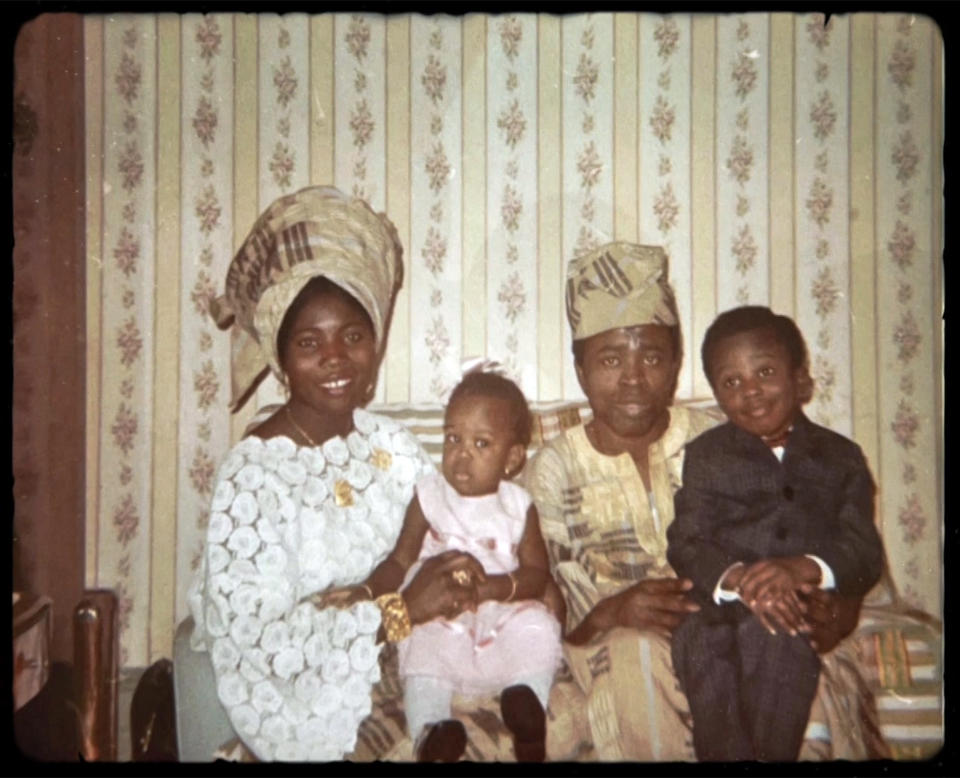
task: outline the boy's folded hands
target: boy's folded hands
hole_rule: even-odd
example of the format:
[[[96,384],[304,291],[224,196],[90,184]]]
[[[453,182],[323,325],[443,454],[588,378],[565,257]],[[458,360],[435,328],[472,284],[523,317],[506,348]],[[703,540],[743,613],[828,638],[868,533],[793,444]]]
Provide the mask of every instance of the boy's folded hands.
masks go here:
[[[754,614],[771,634],[777,634],[778,628],[792,635],[809,632],[810,627],[806,618],[807,607],[798,594],[801,588],[819,583],[821,573],[818,565],[805,555],[764,559],[745,567],[736,587],[742,601]]]

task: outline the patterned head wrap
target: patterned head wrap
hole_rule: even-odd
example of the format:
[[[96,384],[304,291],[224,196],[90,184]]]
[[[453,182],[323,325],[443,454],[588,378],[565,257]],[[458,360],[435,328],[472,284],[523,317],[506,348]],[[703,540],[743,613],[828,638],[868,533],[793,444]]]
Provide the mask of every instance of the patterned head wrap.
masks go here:
[[[324,276],[354,296],[370,316],[375,332],[378,356],[382,354],[395,295],[403,282],[402,248],[394,225],[382,214],[376,214],[364,200],[346,196],[333,187],[309,187],[275,200],[258,219],[230,264],[226,279],[224,295],[211,302],[211,312],[221,329],[234,324],[243,332],[234,344],[232,409],[236,411],[270,368],[279,378],[282,374],[276,338],[285,313],[304,286],[314,277]]]
[[[680,323],[673,292],[667,280],[667,256],[662,247],[638,245],[624,242],[609,243],[571,261],[568,265],[566,287],[566,309],[574,340],[580,340],[610,329],[648,324],[675,326]]]

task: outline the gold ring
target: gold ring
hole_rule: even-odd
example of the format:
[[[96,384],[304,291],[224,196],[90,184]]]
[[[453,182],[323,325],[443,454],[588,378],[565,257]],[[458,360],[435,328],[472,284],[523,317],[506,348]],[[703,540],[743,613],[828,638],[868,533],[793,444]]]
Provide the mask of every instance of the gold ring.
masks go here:
[[[471,576],[466,570],[455,570],[452,574],[453,581],[462,586],[468,586],[471,581]]]

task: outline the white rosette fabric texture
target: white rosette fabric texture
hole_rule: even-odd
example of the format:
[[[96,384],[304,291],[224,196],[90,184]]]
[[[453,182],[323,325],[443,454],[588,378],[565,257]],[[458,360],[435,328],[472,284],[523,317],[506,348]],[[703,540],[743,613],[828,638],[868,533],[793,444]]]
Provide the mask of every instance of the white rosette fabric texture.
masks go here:
[[[212,499],[205,553],[188,599],[197,626],[191,641],[196,650],[209,651],[217,679],[218,696],[239,736],[261,760],[338,760],[355,748],[357,727],[371,709],[371,686],[381,678],[376,638],[381,614],[373,601],[360,602],[347,609],[319,611],[303,599],[330,586],[362,582],[393,547],[417,480],[434,467],[412,434],[385,419],[358,409],[354,415],[355,429],[346,440],[334,437],[319,448],[300,447],[284,436],[266,441],[251,436],[238,443],[223,460]]]

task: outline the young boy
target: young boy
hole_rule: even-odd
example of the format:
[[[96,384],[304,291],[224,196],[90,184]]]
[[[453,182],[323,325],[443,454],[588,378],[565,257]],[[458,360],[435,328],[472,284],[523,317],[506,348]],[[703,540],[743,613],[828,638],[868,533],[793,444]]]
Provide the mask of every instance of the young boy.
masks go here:
[[[673,664],[691,708],[695,751],[699,760],[796,760],[819,679],[820,659],[805,636],[804,595],[815,587],[834,588],[844,595],[864,595],[881,575],[883,550],[873,522],[874,486],[860,447],[844,437],[809,421],[801,411],[813,394],[805,341],[793,321],[764,307],[748,306],[722,313],[707,330],[702,348],[703,367],[717,400],[730,422],[706,432],[687,446],[682,487],[675,496],[676,516],[668,531],[668,559],[678,576],[694,580],[694,597],[702,607],[673,631]]]

